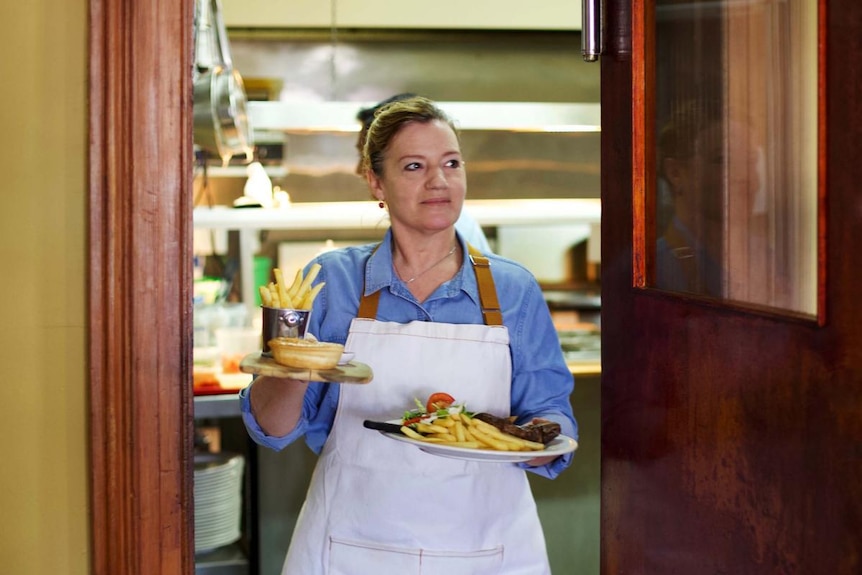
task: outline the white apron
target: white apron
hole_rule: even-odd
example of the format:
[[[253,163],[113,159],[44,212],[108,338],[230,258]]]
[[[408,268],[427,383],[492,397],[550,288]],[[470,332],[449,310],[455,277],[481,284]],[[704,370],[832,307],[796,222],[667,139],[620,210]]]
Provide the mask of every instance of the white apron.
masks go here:
[[[342,385],[333,428],[318,460],[284,566],[282,575],[545,575],[550,573],[543,533],[525,472],[513,464],[465,461],[430,455],[409,444],[395,441],[363,427],[363,420],[392,420],[411,407],[414,396],[424,402],[430,392],[445,391],[470,408],[506,416],[510,405],[511,366],[508,331],[503,326],[461,325],[417,321],[406,324],[354,319],[345,346],[373,368],[374,380],[368,385]]]

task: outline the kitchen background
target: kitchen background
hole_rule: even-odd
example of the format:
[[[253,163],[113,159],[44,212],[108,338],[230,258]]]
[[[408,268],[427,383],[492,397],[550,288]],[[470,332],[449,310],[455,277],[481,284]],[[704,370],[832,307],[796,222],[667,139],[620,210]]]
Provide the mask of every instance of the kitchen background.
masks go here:
[[[583,62],[578,55],[579,35],[573,32],[541,32],[439,31],[433,32],[339,31],[334,41],[332,32],[230,30],[230,48],[235,66],[242,72],[249,99],[249,118],[253,128],[262,121],[258,110],[272,111],[256,105],[258,100],[281,102],[298,120],[301,128],[286,132],[269,129],[253,129],[256,145],[255,157],[267,170],[273,185],[289,193],[291,203],[348,201],[371,202],[364,182],[356,174],[356,121],[347,124],[344,131],[314,131],[301,126],[304,103],[337,102],[355,104],[355,109],[405,91],[417,93],[445,102],[535,103],[534,110],[548,114],[555,104],[565,104],[595,123],[581,131],[549,132],[539,119],[531,131],[465,129],[461,132],[463,152],[468,163],[469,202],[515,199],[585,199],[599,205],[598,67]],[[571,262],[570,257],[587,258],[587,252],[571,254],[573,247],[593,236],[592,264],[599,260],[597,207],[581,214],[573,207],[565,226],[484,226],[496,252],[521,260],[545,283],[571,283],[587,262]],[[225,169],[217,157],[199,166],[195,195],[198,206],[229,205],[242,194],[247,178],[245,155],[235,156]],[[268,230],[263,251],[277,262],[275,245],[280,241],[337,239],[360,242],[378,238],[380,229],[358,236],[333,229],[299,234],[284,230]],[[541,248],[531,241],[538,229],[544,230]],[[202,253],[210,249],[206,235],[198,234]],[[502,116],[515,109],[501,107]],[[473,118],[454,118],[468,124]]]
[[[0,524],[0,572],[21,575],[52,573],[90,574],[90,507],[88,493],[90,462],[88,458],[87,272],[89,259],[87,236],[87,145],[88,1],[35,0],[31,2],[4,2],[0,8],[0,50],[9,55],[0,62],[6,86],[18,86],[0,94],[0,115],[9,134],[14,134],[16,153],[0,157],[0,169],[4,176],[4,204],[0,212],[0,253],[7,264],[0,290],[0,377],[3,403],[8,407],[0,421],[0,433],[5,438],[0,476],[0,508],[4,519]]]
[[[7,55],[0,67],[15,86],[1,95],[4,122],[15,143],[0,161],[7,184],[6,204],[0,214],[0,241],[5,261],[12,262],[0,291],[0,344],[6,360],[0,367],[4,399],[9,407],[0,425],[3,436],[16,438],[4,445],[4,465],[0,467],[0,508],[7,519],[0,527],[0,551],[4,572],[26,575],[49,573],[90,574],[90,561],[89,430],[86,280],[90,254],[88,242],[88,40],[90,32],[90,3],[84,0],[3,2],[0,21],[0,47]],[[581,427],[581,445],[572,468],[557,482],[544,482],[538,495],[545,518],[559,506],[560,521],[552,521],[551,554],[568,561],[557,573],[598,572],[598,379],[579,376],[573,400]],[[579,2],[545,2],[524,12],[522,3],[443,0],[435,3],[436,11],[420,10],[402,3],[417,16],[447,20],[447,26],[549,29],[572,28],[570,16],[580,10]],[[541,82],[574,82],[583,77],[598,86],[598,68],[585,67],[579,60],[579,40],[574,32],[526,34],[512,33],[514,38],[556,37],[543,57],[564,59],[564,65],[546,69],[541,59],[520,60],[506,73],[522,74],[525,67],[546,71]],[[294,15],[314,14],[325,19],[329,14],[329,3],[312,0],[284,1],[225,0],[225,11],[246,14],[253,6],[288,6]],[[277,543],[285,546],[290,516],[275,508],[264,523]],[[399,5],[390,8],[372,0],[361,1],[370,19],[388,18]],[[296,505],[305,487],[283,485],[278,477],[268,479],[286,494],[284,506]],[[505,100],[527,85],[497,80],[493,100]],[[529,51],[534,47],[524,40],[513,41],[503,53]],[[378,73],[385,77],[395,77],[413,64],[409,62]],[[274,25],[272,14],[263,14],[256,25]],[[319,30],[327,28],[319,19],[303,23]],[[300,461],[309,456],[297,445],[296,459]],[[47,362],[44,342],[52,343]],[[536,90],[540,101],[552,95]],[[436,47],[444,53],[450,49],[444,42]],[[440,30],[442,39],[458,35]],[[387,95],[382,89],[367,100]],[[329,41],[318,32],[318,43]],[[558,536],[568,548],[559,549]],[[480,16],[467,22],[469,14]]]
[[[534,131],[467,129],[460,134],[468,170],[468,200],[483,204],[513,200],[584,199],[596,206],[555,217],[555,224],[520,223],[510,214],[502,224],[492,219],[481,222],[494,250],[525,264],[541,281],[569,352],[577,383],[572,399],[582,438],[573,467],[554,482],[531,476],[555,573],[599,573],[599,382],[598,351],[600,252],[598,245],[599,133],[597,129],[550,133],[538,125]],[[252,127],[256,101],[281,102],[301,111],[303,103],[337,102],[372,103],[402,92],[415,92],[442,102],[529,102],[539,104],[573,104],[595,109],[599,101],[599,67],[581,61],[579,32],[571,30],[397,30],[248,27],[249,15],[234,16],[229,1],[225,9],[233,63],[245,79]],[[199,427],[217,436],[221,449],[243,453],[247,459],[242,541],[233,546],[198,555],[198,572],[207,573],[233,562],[241,572],[278,573],[316,458],[304,444],[295,444],[279,454],[249,446],[238,418],[204,395],[195,401]],[[223,211],[244,194],[248,177],[246,156],[235,157],[225,166],[220,158],[201,156],[195,180],[197,256],[207,262],[207,274],[233,272],[229,300],[242,300],[242,276],[236,271],[249,264],[248,253],[292,271],[330,242],[340,245],[379,239],[383,229],[377,226],[345,230],[330,225],[292,226],[286,211],[283,225],[262,224],[244,232],[232,231],[231,215],[247,218],[248,209]],[[356,175],[355,125],[339,131],[255,129],[255,159],[264,166],[273,186],[288,193],[293,208],[324,202],[371,203],[364,183]],[[204,212],[213,208],[218,224]]]

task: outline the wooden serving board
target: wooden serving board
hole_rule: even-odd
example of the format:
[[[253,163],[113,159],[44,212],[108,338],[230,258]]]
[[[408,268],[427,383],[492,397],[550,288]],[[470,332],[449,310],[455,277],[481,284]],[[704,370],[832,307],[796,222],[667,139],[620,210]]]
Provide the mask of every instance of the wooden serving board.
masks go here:
[[[331,369],[322,370],[297,368],[290,367],[279,364],[274,359],[262,356],[259,351],[245,356],[240,363],[240,371],[246,373],[283,378],[288,378],[306,381],[318,381],[334,383],[364,384],[369,382],[374,378],[370,366],[354,361],[349,362]]]

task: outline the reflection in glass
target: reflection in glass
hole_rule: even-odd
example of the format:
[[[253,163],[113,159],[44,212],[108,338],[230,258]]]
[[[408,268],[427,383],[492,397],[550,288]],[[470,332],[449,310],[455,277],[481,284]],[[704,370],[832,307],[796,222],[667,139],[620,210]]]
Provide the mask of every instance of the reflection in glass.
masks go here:
[[[812,314],[817,313],[817,80],[816,3],[772,0],[682,2],[658,0],[656,12],[656,112],[655,265],[652,285],[662,289]]]

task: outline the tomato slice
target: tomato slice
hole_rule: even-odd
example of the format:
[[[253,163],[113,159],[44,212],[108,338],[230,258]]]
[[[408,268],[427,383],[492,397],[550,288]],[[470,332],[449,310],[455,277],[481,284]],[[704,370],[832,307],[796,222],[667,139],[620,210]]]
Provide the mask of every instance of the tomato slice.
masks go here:
[[[433,413],[440,409],[445,409],[452,405],[456,400],[449,394],[442,392],[438,392],[430,395],[427,401],[426,407],[427,413]]]

